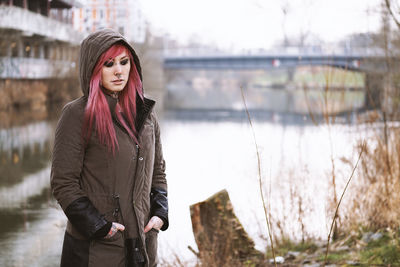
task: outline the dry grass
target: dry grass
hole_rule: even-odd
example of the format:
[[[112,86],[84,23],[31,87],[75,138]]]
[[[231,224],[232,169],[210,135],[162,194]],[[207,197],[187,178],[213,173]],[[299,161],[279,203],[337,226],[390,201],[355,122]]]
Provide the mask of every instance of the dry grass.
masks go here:
[[[329,251],[330,240],[333,229],[335,224],[336,218],[338,215],[338,211],[341,203],[348,187],[352,179],[357,168],[359,162],[362,156],[366,145],[364,141],[361,145],[361,150],[359,154],[359,156],[355,165],[343,191],[340,198],[338,203],[337,204],[333,218],[328,236],[326,250],[324,263],[324,267],[326,265]]]
[[[257,158],[258,174],[259,186],[260,194],[263,206],[263,209],[265,214],[266,224],[268,231],[270,242],[271,249],[273,257],[274,265],[277,266],[277,264],[275,258],[275,253],[274,246],[272,228],[271,230],[270,216],[271,214],[269,209],[267,209],[264,198],[263,185],[263,181],[261,171],[261,161],[257,142],[254,129],[253,127],[251,118],[247,107],[245,98],[242,86],[241,89],[241,93],[242,99],[248,119],[253,135]]]
[[[400,205],[400,163],[400,129],[394,128],[389,131],[386,142],[383,136],[375,135],[369,143],[370,144],[365,150],[361,163],[360,173],[358,178],[360,181],[353,192],[351,208],[354,212],[351,220],[346,222],[346,228],[350,229],[359,225],[375,230],[388,227],[392,229],[397,229],[400,225],[398,208]]]

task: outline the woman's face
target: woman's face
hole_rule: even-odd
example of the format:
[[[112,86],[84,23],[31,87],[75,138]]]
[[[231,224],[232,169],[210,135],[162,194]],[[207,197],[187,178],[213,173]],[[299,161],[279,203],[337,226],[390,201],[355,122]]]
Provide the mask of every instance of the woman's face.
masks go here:
[[[101,80],[103,87],[111,91],[117,92],[122,91],[128,81],[130,69],[130,61],[128,56],[126,52],[124,51],[113,59],[111,58],[105,62],[102,68],[101,75]]]

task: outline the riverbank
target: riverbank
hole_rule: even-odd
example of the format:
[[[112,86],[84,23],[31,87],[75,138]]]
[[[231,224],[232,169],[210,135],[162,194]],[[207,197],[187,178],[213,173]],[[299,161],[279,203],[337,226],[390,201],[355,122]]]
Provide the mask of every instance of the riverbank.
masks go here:
[[[356,231],[343,235],[336,240],[330,243],[328,255],[326,250],[327,242],[319,240],[309,240],[298,243],[288,239],[280,240],[274,247],[275,259],[277,266],[294,266],[317,267],[327,266],[331,267],[342,266],[400,266],[400,242],[399,244],[400,231],[396,232],[389,229],[383,229],[376,231],[369,231],[366,229],[361,228]],[[250,267],[264,267],[275,266],[272,250],[270,246],[261,258],[250,258],[239,261],[236,259],[227,259],[227,261],[223,266]],[[214,257],[218,259],[218,256],[214,255],[205,259],[199,259],[197,263],[192,266],[205,266],[212,267],[221,266],[220,263],[215,265]],[[179,261],[161,264],[163,266],[182,266]]]
[[[278,237],[273,229],[269,226],[267,227],[273,238],[264,237],[265,243],[274,245],[266,248],[264,252],[256,249],[254,242],[243,227],[235,213],[227,191],[221,190],[204,201],[191,205],[190,210],[194,236],[197,244],[198,251],[190,247],[189,249],[195,254],[198,261],[194,266],[205,266],[209,267],[232,266],[245,267],[255,266],[310,266],[314,267],[327,266],[399,266],[400,262],[400,230],[395,231],[388,227],[384,229],[373,230],[360,226],[350,229],[343,228],[338,230],[335,238],[321,239],[306,238],[299,242],[293,241],[295,237],[286,235]],[[172,266],[182,266],[176,262]],[[266,225],[268,225],[271,219],[267,219]],[[332,240],[328,245],[327,239]],[[164,266],[171,266],[170,263]]]
[[[376,231],[370,231],[361,228],[357,231],[353,231],[347,234],[343,234],[341,237],[330,244],[328,254],[326,258],[326,242],[310,240],[302,243],[295,243],[289,240],[283,240],[275,249],[276,260],[279,266],[311,266],[315,267],[322,266],[326,263],[326,266],[400,266],[400,246],[399,241],[400,231],[396,232],[390,229],[383,229]],[[273,262],[272,251],[269,249],[266,254],[269,264]]]

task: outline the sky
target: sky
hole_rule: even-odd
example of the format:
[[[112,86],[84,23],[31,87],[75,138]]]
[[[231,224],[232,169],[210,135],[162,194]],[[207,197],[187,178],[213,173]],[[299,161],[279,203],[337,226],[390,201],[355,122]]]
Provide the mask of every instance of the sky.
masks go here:
[[[378,31],[381,21],[379,12],[381,0],[200,0],[142,0],[143,13],[150,23],[153,30],[158,34],[166,33],[182,42],[187,42],[192,39],[197,40],[202,43],[214,44],[221,48],[242,49],[252,49],[269,48],[284,38],[285,34],[289,37],[296,38],[303,34],[314,36],[326,42],[335,42],[349,34],[363,32]],[[283,7],[287,7],[287,15],[283,16]]]

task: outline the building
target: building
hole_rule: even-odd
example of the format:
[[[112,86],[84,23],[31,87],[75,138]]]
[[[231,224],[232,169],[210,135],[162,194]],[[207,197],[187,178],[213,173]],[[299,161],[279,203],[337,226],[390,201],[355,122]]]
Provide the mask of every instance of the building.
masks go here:
[[[87,31],[92,32],[102,28],[112,28],[118,31],[126,37],[130,41],[137,43],[143,43],[145,39],[145,31],[146,33],[145,20],[141,8],[139,0],[86,0],[82,8],[75,8],[73,14],[73,21],[75,29],[81,32]]]
[[[72,26],[72,13],[71,8],[75,6],[80,6],[79,2],[75,0],[0,0],[0,30],[1,34],[0,39],[0,78],[31,79],[36,79],[49,78],[66,75],[75,63],[73,57],[80,42],[83,38],[84,34],[74,30]]]
[[[73,17],[72,8],[82,7],[82,2],[75,0],[0,0],[0,111],[9,110],[15,107],[27,107],[35,110],[42,109],[50,99],[64,100],[71,97],[72,93],[63,98],[68,92],[77,88],[77,61],[79,45],[81,41],[87,33],[76,31],[72,25]],[[67,80],[73,83],[66,82]]]

